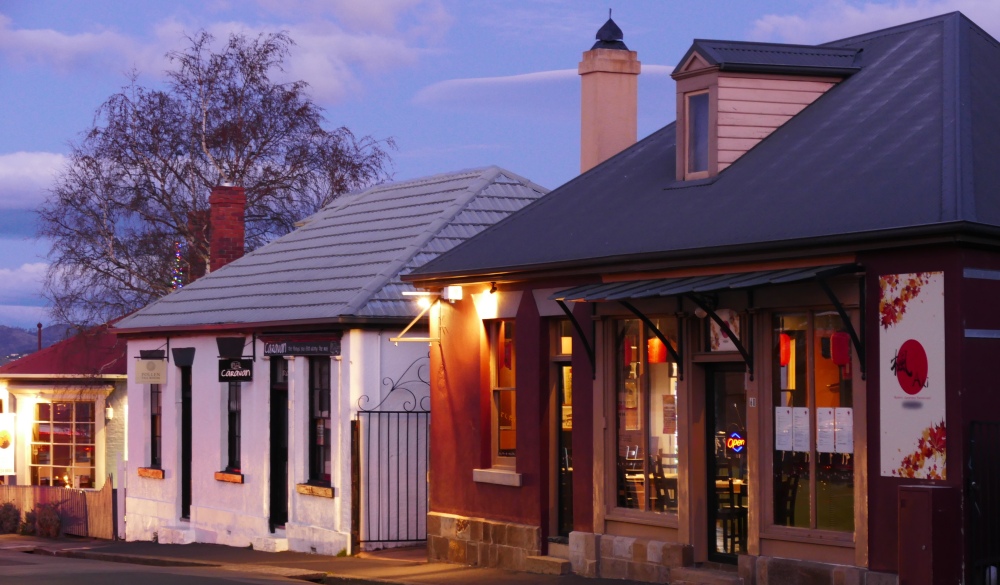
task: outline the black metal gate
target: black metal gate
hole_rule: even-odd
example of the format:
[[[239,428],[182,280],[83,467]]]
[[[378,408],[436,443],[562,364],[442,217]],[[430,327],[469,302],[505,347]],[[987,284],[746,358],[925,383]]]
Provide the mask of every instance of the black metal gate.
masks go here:
[[[430,415],[429,406],[429,384],[426,377],[428,357],[414,361],[397,381],[385,380],[383,384],[390,387],[381,402],[370,410],[362,406],[369,398],[363,395],[359,402],[359,409],[352,427],[352,535],[355,543],[402,543],[427,541],[426,520],[428,508],[428,480]],[[418,399],[417,393],[426,393]]]
[[[997,585],[1000,581],[1000,452],[996,447],[1000,442],[1000,422],[972,422],[970,426],[967,473],[966,507],[968,511],[970,532],[967,538],[969,574],[973,585]]]

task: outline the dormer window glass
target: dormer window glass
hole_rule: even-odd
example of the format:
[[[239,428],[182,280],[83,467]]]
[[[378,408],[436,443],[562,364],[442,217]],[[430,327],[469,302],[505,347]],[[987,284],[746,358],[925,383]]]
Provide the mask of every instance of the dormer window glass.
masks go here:
[[[709,92],[701,92],[701,93],[687,95],[687,174],[708,172],[709,138]]]

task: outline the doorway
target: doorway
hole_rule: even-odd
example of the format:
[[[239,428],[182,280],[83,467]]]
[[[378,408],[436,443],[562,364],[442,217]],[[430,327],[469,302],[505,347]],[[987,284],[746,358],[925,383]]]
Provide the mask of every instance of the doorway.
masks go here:
[[[288,518],[288,361],[281,357],[271,357],[270,409],[270,448],[269,501],[270,505],[269,522],[269,529],[273,534],[277,528],[283,528]]]
[[[747,463],[745,366],[741,363],[706,364],[706,408],[707,448],[708,556],[711,561],[736,564],[738,554],[746,554],[748,505]]]
[[[181,382],[181,507],[181,518],[186,520],[190,519],[190,515],[192,499],[192,480],[191,473],[192,451],[192,379],[190,366],[181,366],[180,370]]]
[[[557,411],[559,417],[557,436],[557,500],[556,504],[557,520],[557,536],[568,538],[569,534],[573,529],[573,469],[572,456],[573,452],[572,441],[573,424],[572,409],[572,366],[568,363],[558,363]]]

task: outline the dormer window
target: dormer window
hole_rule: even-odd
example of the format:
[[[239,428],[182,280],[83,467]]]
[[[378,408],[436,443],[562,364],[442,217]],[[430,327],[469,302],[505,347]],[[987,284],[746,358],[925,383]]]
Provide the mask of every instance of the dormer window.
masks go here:
[[[687,176],[692,179],[694,174],[703,173],[707,175],[709,168],[709,93],[706,91],[698,93],[688,94],[686,99],[687,103],[686,113],[687,147]]]
[[[860,49],[697,40],[671,75],[677,81],[676,179],[680,181],[703,179],[716,176],[843,79],[860,70]]]

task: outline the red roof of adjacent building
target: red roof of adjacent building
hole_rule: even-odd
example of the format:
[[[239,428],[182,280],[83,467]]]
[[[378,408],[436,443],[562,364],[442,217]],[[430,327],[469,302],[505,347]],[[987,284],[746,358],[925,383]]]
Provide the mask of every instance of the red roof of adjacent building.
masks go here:
[[[126,374],[126,342],[117,338],[108,328],[114,322],[89,329],[74,336],[0,367],[0,377],[36,376],[110,376]]]

